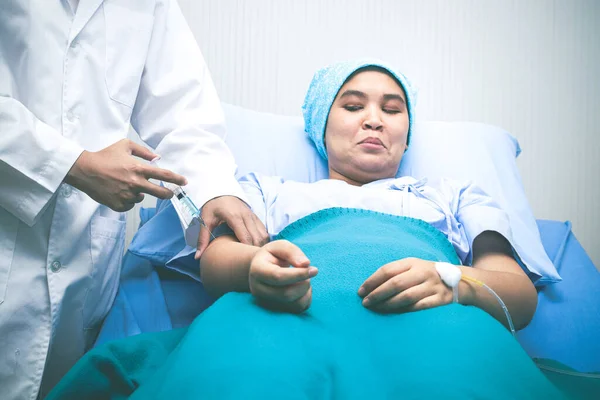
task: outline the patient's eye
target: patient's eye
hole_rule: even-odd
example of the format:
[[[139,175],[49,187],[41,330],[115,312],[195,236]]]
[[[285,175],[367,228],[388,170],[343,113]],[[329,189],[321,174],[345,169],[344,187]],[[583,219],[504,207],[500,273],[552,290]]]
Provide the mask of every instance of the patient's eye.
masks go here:
[[[362,105],[344,105],[346,106],[342,107],[348,111],[353,112],[358,111],[364,108],[363,107]]]
[[[403,103],[395,99],[391,99],[391,100],[383,102],[381,105],[383,111],[388,114],[398,114],[403,112],[405,108]]]

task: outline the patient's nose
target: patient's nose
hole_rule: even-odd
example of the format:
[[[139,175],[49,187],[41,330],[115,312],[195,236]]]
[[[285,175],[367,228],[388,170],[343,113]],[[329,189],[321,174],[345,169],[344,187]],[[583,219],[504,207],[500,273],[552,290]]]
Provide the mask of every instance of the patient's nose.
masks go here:
[[[370,107],[368,114],[363,122],[363,130],[370,130],[381,131],[383,127],[380,115],[378,110],[374,107]]]

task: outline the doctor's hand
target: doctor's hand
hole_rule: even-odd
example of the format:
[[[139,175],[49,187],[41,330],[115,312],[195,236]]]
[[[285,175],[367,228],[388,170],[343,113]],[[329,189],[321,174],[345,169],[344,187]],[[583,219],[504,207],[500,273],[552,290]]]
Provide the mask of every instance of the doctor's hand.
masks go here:
[[[199,259],[201,255],[209,244],[212,232],[216,227],[222,223],[226,223],[233,231],[238,240],[242,243],[259,247],[268,242],[269,238],[268,234],[264,225],[261,221],[242,200],[234,196],[221,196],[210,200],[202,206],[201,216],[206,226],[201,226],[195,258]]]
[[[398,313],[422,310],[452,303],[452,289],[445,285],[438,273],[433,262],[415,258],[405,258],[385,265],[380,268],[364,282],[358,292],[363,299],[362,305],[376,312],[393,313]]]
[[[249,285],[251,293],[257,298],[259,304],[267,308],[279,311],[298,313],[306,311],[310,306],[312,299],[312,288],[309,280],[318,274],[318,269],[310,265],[310,261],[298,247],[288,241],[278,240],[267,244],[260,249],[252,259],[249,272]]]
[[[157,156],[152,151],[127,139],[125,139],[97,152],[84,151],[77,160],[65,178],[65,182],[82,191],[96,201],[120,212],[129,210],[144,199],[144,193],[163,199],[170,199],[173,194],[170,190],[150,182],[149,179],[155,179],[176,184],[182,186],[188,184],[185,178],[168,170],[162,169],[145,163],[134,157],[138,157],[150,161]]]

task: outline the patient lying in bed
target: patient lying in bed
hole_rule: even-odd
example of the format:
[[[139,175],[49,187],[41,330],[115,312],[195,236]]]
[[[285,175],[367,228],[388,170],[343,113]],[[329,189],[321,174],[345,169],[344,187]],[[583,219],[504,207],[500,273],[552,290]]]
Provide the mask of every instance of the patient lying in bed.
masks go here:
[[[240,244],[230,234],[216,238],[202,256],[200,272],[205,289],[220,299],[194,322],[173,368],[194,381],[196,395],[269,398],[457,397],[520,398],[542,393],[551,397],[558,395],[500,323],[508,324],[499,302],[481,287],[462,280],[458,286],[458,305],[453,305],[453,289],[443,281],[434,263],[445,262],[457,265],[463,274],[487,283],[504,300],[517,329],[524,327],[534,314],[537,298],[533,284],[515,257],[507,215],[484,193],[474,185],[446,180],[430,183],[396,175],[402,156],[410,141],[413,100],[407,79],[381,62],[358,62],[338,64],[316,72],[304,105],[306,130],[329,166],[329,179],[308,184],[252,174],[241,179],[251,207],[263,222],[274,241],[260,248]],[[203,360],[189,370],[193,357]]]
[[[486,282],[503,298],[518,329],[526,325],[534,314],[537,296],[533,284],[514,258],[511,243],[512,238],[507,216],[490,198],[473,184],[448,181],[435,182],[417,181],[410,177],[395,178],[404,152],[410,140],[413,100],[408,82],[404,76],[387,69],[381,63],[341,63],[317,72],[307,95],[304,108],[307,131],[320,153],[328,162],[330,179],[312,183],[302,183],[251,174],[241,179],[252,209],[264,223],[272,238],[290,224],[312,213],[332,207],[354,208],[413,218],[427,222],[443,234],[452,245],[462,264],[474,267],[460,267],[463,273]],[[264,306],[294,312],[306,311],[311,303],[311,279],[318,273],[301,249],[287,242],[275,241],[260,249],[239,244],[232,236],[223,236],[213,242],[202,258],[201,274],[205,289],[217,296],[232,291],[251,292]],[[412,259],[394,261],[373,272],[370,278],[354,289],[363,299],[363,305],[375,311],[396,312],[415,311],[447,304],[452,301],[452,289],[444,284],[434,266],[434,260]],[[459,303],[480,307],[503,322],[507,322],[499,303],[483,289],[462,281],[458,287]],[[297,268],[282,268],[291,265]]]
[[[256,398],[283,399],[416,398],[561,398],[560,394],[543,375],[504,326],[509,323],[498,301],[479,285],[462,279],[454,289],[440,274],[437,263],[451,263],[463,275],[488,284],[504,301],[517,330],[527,325],[536,310],[537,295],[524,265],[517,256],[506,214],[476,185],[445,180],[433,183],[395,175],[410,140],[414,100],[407,79],[380,61],[359,61],[334,65],[316,72],[304,103],[306,130],[321,155],[328,160],[329,179],[308,184],[252,174],[241,179],[251,207],[265,225],[273,240],[261,248],[241,244],[230,234],[216,237],[201,257],[200,272],[205,289],[219,299],[196,319],[163,365],[133,393],[132,398]]]

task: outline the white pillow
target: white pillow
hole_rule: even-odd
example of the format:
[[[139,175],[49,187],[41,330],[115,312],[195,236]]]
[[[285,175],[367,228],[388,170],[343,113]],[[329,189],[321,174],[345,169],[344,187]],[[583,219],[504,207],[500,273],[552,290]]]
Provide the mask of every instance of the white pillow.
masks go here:
[[[410,146],[402,161],[398,175],[408,175],[418,178],[434,179],[443,177],[461,180],[471,180],[483,189],[508,213],[517,251],[531,272],[539,277],[531,276],[537,286],[562,280],[543,248],[536,222],[524,192],[516,162],[520,149],[517,140],[507,132],[494,126],[469,122],[417,122],[414,127]],[[327,164],[319,155],[305,133],[302,117],[290,117],[258,112],[223,103],[228,133],[226,140],[236,159],[238,166],[238,177],[250,172],[257,172],[303,182],[313,182],[327,177]]]

